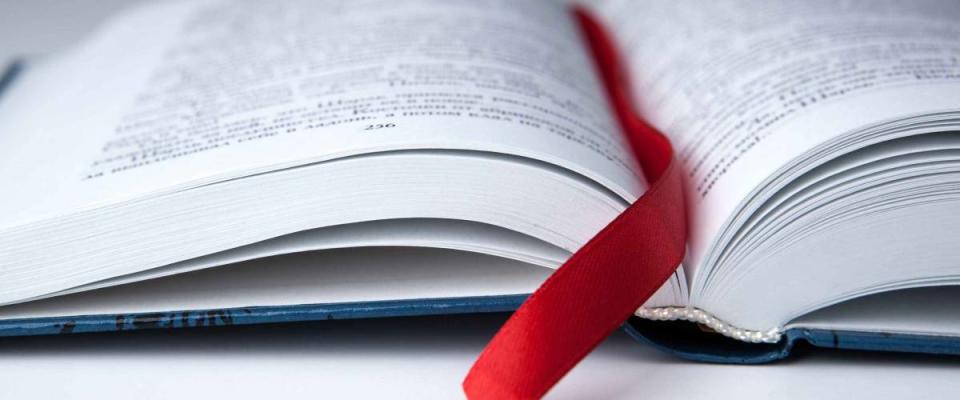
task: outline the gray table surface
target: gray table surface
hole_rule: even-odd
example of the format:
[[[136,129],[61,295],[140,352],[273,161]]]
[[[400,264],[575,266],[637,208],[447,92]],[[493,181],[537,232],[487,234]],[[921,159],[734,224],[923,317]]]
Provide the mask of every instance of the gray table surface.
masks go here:
[[[356,398],[389,397],[425,399],[461,397],[459,383],[477,354],[503,320],[499,315],[354,321],[276,326],[59,337],[0,339],[0,399],[37,398],[243,398],[302,397]],[[766,366],[724,366],[690,363],[667,356],[617,333],[605,342],[551,392],[553,398],[617,398],[758,399],[955,398],[960,391],[960,359],[853,352],[813,351],[785,362]],[[0,0],[0,61],[20,55],[40,55],[70,47],[118,7],[135,1],[109,0]]]

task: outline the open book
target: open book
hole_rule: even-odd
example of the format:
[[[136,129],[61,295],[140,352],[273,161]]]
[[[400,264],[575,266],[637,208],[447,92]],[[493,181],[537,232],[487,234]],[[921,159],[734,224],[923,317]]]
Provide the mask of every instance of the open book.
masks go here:
[[[0,102],[0,177],[6,186],[0,204],[0,336],[429,313],[509,310],[647,189],[642,174],[623,139],[581,33],[566,4],[558,1],[287,1],[171,2],[126,11],[71,51],[12,68]],[[649,339],[669,345],[665,319],[699,323],[727,342],[782,343],[792,334],[817,344],[842,345],[816,332],[877,333],[936,338],[937,346],[843,342],[853,346],[922,351],[960,350],[960,258],[960,6],[955,1],[670,2],[600,1],[586,4],[612,32],[626,58],[639,113],[671,139],[683,167],[689,235],[687,260],[630,323]]]

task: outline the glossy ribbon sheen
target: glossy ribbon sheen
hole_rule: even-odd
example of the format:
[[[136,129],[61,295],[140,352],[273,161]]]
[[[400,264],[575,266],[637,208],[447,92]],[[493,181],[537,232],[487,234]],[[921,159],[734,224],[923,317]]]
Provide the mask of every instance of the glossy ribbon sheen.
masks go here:
[[[673,152],[669,140],[638,117],[627,91],[628,86],[615,47],[601,26],[582,9],[576,9],[575,14],[592,51],[612,107],[650,186],[643,195],[578,251],[560,268],[514,313],[484,350],[463,383],[464,390],[470,399],[524,399],[541,397],[594,348],[627,319],[672,275],[683,258],[686,240],[686,225],[680,171],[673,159]]]

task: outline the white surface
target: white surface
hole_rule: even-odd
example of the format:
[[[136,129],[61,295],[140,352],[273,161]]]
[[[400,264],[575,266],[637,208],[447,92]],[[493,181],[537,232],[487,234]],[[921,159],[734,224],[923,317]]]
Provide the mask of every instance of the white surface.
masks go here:
[[[0,397],[7,399],[30,398],[225,398],[375,398],[448,399],[460,397],[459,384],[472,361],[503,319],[486,316],[396,320],[339,321],[293,326],[145,332],[130,334],[0,340]],[[550,397],[558,399],[634,398],[723,399],[765,399],[952,398],[960,389],[956,360],[860,353],[815,353],[784,363],[766,366],[722,366],[688,363],[639,345],[618,333],[562,381]]]
[[[460,398],[459,384],[468,367],[503,319],[486,316],[450,318],[350,321],[293,326],[174,331],[0,340],[0,398],[232,398],[343,397]],[[960,359],[944,358],[827,351],[813,352],[776,365],[753,367],[695,364],[669,357],[617,333],[581,364],[551,393],[554,398],[617,398],[756,399],[953,398],[960,389]],[[50,1],[0,0],[0,60],[25,52],[38,53],[63,48],[103,19],[108,12],[126,1],[116,0]]]

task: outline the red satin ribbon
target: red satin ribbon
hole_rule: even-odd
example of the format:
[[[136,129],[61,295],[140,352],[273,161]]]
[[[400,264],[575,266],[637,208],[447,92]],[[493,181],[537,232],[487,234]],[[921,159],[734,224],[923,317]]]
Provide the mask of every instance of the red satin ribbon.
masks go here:
[[[582,9],[576,9],[575,13],[591,48],[610,100],[622,129],[651,187],[647,192],[578,251],[541,286],[511,317],[484,350],[463,383],[464,390],[470,399],[524,399],[541,397],[572,368],[636,310],[671,276],[683,258],[686,240],[686,225],[680,173],[669,140],[638,117],[627,91],[628,86],[614,45],[602,27]]]

